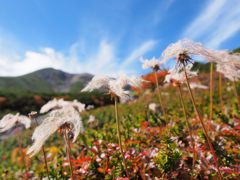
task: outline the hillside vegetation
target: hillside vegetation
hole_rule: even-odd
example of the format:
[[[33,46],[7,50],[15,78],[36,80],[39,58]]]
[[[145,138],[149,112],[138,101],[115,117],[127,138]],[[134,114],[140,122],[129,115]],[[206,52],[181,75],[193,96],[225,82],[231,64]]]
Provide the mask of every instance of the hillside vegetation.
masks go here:
[[[123,141],[127,163],[131,177],[138,179],[143,179],[149,177],[164,177],[167,179],[191,179],[191,177],[198,179],[213,178],[217,178],[216,171],[214,170],[212,157],[206,143],[206,138],[201,129],[200,122],[195,119],[192,106],[187,91],[183,92],[188,115],[190,121],[192,126],[198,153],[195,171],[192,171],[192,150],[189,140],[188,131],[178,96],[175,89],[171,87],[166,87],[162,89],[169,119],[165,121],[160,111],[154,112],[148,109],[148,105],[153,102],[158,103],[156,93],[142,91],[137,93],[140,98],[128,104],[120,105],[119,108]],[[120,159],[119,147],[117,143],[114,106],[109,105],[85,112],[80,116],[82,116],[85,129],[85,133],[79,136],[75,144],[71,144],[74,172],[77,179],[112,179],[125,176],[125,172]],[[236,100],[232,92],[227,90],[228,84],[224,81],[224,101],[227,115],[222,114],[218,104],[218,89],[215,85],[214,96],[214,120],[209,121],[207,117],[208,111],[208,103],[209,95],[208,90],[195,90],[194,93],[199,108],[202,114],[204,112],[204,121],[209,124],[209,129],[214,147],[219,158],[219,163],[224,177],[231,179],[239,179],[238,165],[239,153],[238,148],[240,143],[239,138],[240,115],[237,107]],[[28,168],[27,177],[47,177],[44,167],[44,160],[41,153],[32,159],[25,156],[25,164],[22,164],[21,158],[17,158],[19,151],[17,138],[13,136],[11,139],[1,141],[0,146],[0,152],[1,162],[0,173],[2,177],[15,178],[25,178],[24,169]],[[50,138],[45,146],[50,170],[50,176],[55,179],[67,179],[70,173],[67,167],[66,156],[62,134],[58,133]],[[24,153],[31,142],[32,129],[26,131],[21,134],[22,143],[22,150]],[[94,115],[97,119],[92,123],[88,123],[89,115]]]
[[[48,68],[40,70],[22,76],[14,77],[0,77],[0,91],[3,92],[22,93],[30,92],[39,93],[64,93],[62,92],[76,93],[80,91],[91,79],[93,75],[87,73],[81,74],[71,74],[58,70],[56,70],[51,68]]]

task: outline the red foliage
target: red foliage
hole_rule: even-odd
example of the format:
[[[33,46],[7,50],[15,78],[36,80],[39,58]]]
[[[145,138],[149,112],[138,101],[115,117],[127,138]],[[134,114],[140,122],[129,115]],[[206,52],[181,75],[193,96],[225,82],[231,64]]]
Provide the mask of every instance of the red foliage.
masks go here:
[[[40,105],[44,104],[43,103],[42,97],[38,95],[34,95],[33,98],[36,104]]]
[[[155,77],[154,73],[150,73],[148,74],[143,76],[142,78],[147,81],[149,82],[145,82],[144,81],[143,86],[144,89],[149,88],[155,87],[156,83]],[[165,78],[165,76],[169,73],[165,70],[163,71],[159,71],[157,74],[159,84],[163,84],[163,82]]]
[[[4,105],[7,101],[7,98],[5,97],[0,96],[0,105]]]

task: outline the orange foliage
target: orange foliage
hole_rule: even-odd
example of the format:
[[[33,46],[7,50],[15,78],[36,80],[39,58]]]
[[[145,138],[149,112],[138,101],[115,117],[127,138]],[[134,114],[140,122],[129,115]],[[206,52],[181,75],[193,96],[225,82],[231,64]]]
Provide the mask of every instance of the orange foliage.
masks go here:
[[[140,88],[132,87],[130,88],[134,91],[140,91],[138,90],[143,89],[154,88],[156,85],[155,75],[153,72],[146,75],[143,75],[142,78],[143,79],[147,82],[143,82],[142,85],[142,87]],[[165,76],[169,73],[165,70],[161,70],[163,71],[159,71],[157,74],[159,84],[162,85],[165,78]]]
[[[70,98],[70,96],[68,95],[65,95],[61,96],[56,96],[52,98],[60,99],[69,100]]]
[[[7,98],[5,97],[0,96],[0,105],[4,105],[7,101]]]
[[[34,95],[33,98],[36,104],[41,105],[43,104],[42,97],[38,95]]]

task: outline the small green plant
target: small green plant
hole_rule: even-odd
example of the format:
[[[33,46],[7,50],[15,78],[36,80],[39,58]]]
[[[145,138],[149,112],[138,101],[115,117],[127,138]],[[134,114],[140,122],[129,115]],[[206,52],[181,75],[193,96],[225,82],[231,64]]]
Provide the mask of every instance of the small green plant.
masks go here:
[[[156,156],[155,155],[154,161],[162,173],[166,173],[171,171],[177,168],[180,162],[181,154],[180,150],[177,147],[177,146],[171,139],[167,138],[166,139],[161,141],[161,145],[162,143],[163,145],[161,149]]]

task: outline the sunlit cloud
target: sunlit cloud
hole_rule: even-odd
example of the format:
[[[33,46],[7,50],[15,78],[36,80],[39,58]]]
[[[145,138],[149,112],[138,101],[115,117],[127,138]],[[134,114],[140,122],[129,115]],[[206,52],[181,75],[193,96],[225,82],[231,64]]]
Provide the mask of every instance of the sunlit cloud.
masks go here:
[[[41,69],[50,67],[62,70],[71,73],[83,73],[85,72],[95,74],[106,74],[115,76],[119,74],[125,73],[125,74],[129,72],[129,66],[137,59],[144,54],[152,49],[156,43],[156,41],[152,40],[147,41],[142,44],[129,53],[128,57],[124,61],[119,61],[120,57],[116,57],[116,53],[115,51],[116,47],[108,41],[102,40],[99,44],[96,51],[88,55],[84,54],[82,57],[78,55],[80,50],[81,51],[83,47],[79,43],[75,43],[69,47],[69,51],[66,53],[60,52],[53,48],[47,47],[42,48],[37,51],[26,51],[23,57],[12,54],[0,54],[0,63],[1,67],[0,72],[0,76],[15,76],[22,75]]]
[[[138,59],[146,53],[153,49],[154,47],[157,43],[157,41],[155,40],[150,40],[143,42],[140,46],[133,50],[130,54],[123,62],[121,66],[121,68],[125,68],[134,62],[134,61],[138,60],[140,60]]]
[[[196,40],[200,40],[206,44],[206,46],[213,48],[219,48],[222,44],[224,42],[228,39],[235,35],[240,29],[240,6],[236,5],[240,2],[237,0],[230,1],[226,0],[220,0],[216,1],[209,1],[203,9],[199,13],[199,14],[190,24],[185,30],[182,36],[190,38]]]

